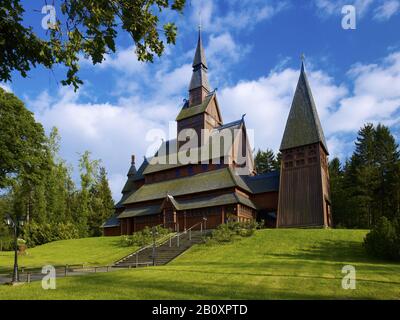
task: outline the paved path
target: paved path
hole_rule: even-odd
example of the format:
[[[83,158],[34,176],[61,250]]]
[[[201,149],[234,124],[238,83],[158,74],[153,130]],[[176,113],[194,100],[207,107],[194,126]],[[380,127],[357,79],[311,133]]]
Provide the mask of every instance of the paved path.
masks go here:
[[[115,268],[111,267],[101,267],[79,268],[72,268],[67,270],[67,273],[65,273],[65,268],[56,268],[56,278],[63,278],[73,276],[85,275],[89,274],[98,273],[113,272],[111,271],[121,270],[121,268]],[[31,272],[20,272],[19,278],[21,282],[28,282],[30,277],[30,281],[41,281],[45,275],[40,272],[40,270],[34,270]],[[11,282],[12,274],[0,274],[0,284],[3,284]]]

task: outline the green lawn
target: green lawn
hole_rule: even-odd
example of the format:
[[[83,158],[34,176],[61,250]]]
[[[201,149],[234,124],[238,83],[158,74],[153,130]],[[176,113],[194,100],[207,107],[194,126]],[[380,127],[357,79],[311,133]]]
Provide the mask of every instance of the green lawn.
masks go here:
[[[371,259],[366,256],[361,243],[367,231],[353,230],[311,230],[279,229],[258,231],[253,237],[244,239],[231,244],[210,246],[199,245],[191,249],[167,266],[127,270],[93,275],[57,279],[57,290],[45,291],[38,282],[18,287],[0,287],[0,299],[189,299],[400,299],[400,264],[390,263]],[[357,270],[357,288],[353,290],[345,290],[341,288],[342,266],[352,264]]]
[[[131,247],[120,247],[118,243],[120,237],[99,237],[95,238],[89,238],[57,241],[40,246],[31,249],[27,249],[27,254],[23,256],[19,256],[19,267],[28,267],[39,268],[48,264],[56,266],[69,264],[67,265],[83,264],[91,266],[102,266],[110,264],[134,251],[137,248]],[[0,252],[0,273],[4,272],[12,269],[14,256],[14,252]]]

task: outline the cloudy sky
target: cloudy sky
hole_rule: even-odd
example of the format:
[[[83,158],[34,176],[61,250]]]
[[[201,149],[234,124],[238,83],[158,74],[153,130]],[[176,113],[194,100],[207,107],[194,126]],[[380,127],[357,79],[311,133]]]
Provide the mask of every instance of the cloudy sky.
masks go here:
[[[116,201],[124,184],[132,153],[140,161],[153,141],[146,141],[146,134],[154,128],[174,132],[174,120],[187,96],[187,90],[191,75],[191,65],[195,49],[200,12],[211,86],[218,89],[218,97],[224,121],[229,122],[239,118],[246,112],[246,125],[255,132],[255,148],[278,150],[299,73],[301,53],[305,54],[307,71],[331,155],[345,159],[352,151],[357,130],[366,122],[383,123],[390,126],[399,142],[400,132],[400,0],[207,0],[188,0],[184,15],[168,12],[166,17],[177,22],[179,32],[176,46],[168,47],[164,56],[150,65],[137,62],[131,40],[122,32],[118,37],[118,53],[107,57],[103,65],[93,66],[83,59],[80,74],[85,83],[77,93],[59,84],[65,73],[60,67],[52,71],[41,68],[32,71],[25,80],[15,73],[12,83],[0,85],[19,96],[48,131],[54,126],[58,127],[62,137],[61,156],[76,167],[79,152],[91,150],[93,158],[101,159],[108,172],[113,193]],[[28,4],[26,21],[41,33],[42,1],[22,1]],[[342,25],[342,6],[353,4],[357,10],[356,30],[343,30]]]

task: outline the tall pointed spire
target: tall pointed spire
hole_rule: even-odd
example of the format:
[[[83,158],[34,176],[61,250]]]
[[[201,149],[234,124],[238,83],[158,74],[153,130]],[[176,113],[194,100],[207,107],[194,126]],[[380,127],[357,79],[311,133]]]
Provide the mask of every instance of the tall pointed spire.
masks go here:
[[[189,88],[190,97],[189,100],[191,105],[199,104],[203,101],[205,96],[210,92],[210,87],[208,82],[207,71],[207,66],[204,49],[203,47],[201,33],[201,27],[199,27],[199,30],[197,46],[193,62],[193,72]]]
[[[320,142],[328,154],[328,150],[325,138],[315,104],[304,66],[304,60],[302,57],[302,62],[300,75],[296,90],[289,115],[281,145],[279,150],[284,150],[298,147],[312,144]]]

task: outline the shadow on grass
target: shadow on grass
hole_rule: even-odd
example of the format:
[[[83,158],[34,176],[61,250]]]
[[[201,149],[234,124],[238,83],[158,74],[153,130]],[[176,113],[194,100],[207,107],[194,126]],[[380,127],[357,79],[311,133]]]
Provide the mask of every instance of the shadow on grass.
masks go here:
[[[100,294],[95,298],[102,299],[106,298],[127,299],[152,299],[156,300],[173,299],[241,299],[245,300],[256,299],[348,299],[349,295],[345,292],[341,293],[323,293],[318,290],[308,289],[305,293],[303,288],[298,288],[297,292],[291,288],[274,288],[262,286],[256,286],[246,282],[240,283],[240,279],[236,278],[236,281],[226,283],[219,281],[212,282],[203,280],[183,281],[175,276],[170,276],[166,279],[152,278],[135,276],[133,271],[130,275],[124,276],[114,277],[110,274],[106,277],[98,275],[92,275],[84,278],[78,277],[71,279],[68,286],[68,292],[64,292],[66,298],[74,299],[79,298],[79,294],[76,288],[81,287],[84,282],[81,298],[85,299],[85,293],[91,288],[96,288],[103,287],[108,288],[106,296]],[[371,299],[371,297],[365,296],[350,297],[353,299]],[[153,272],[165,271],[174,274],[175,270],[165,270],[158,269]],[[323,279],[331,281],[336,279]],[[178,273],[182,270],[176,270]],[[154,271],[149,269],[149,272]]]

